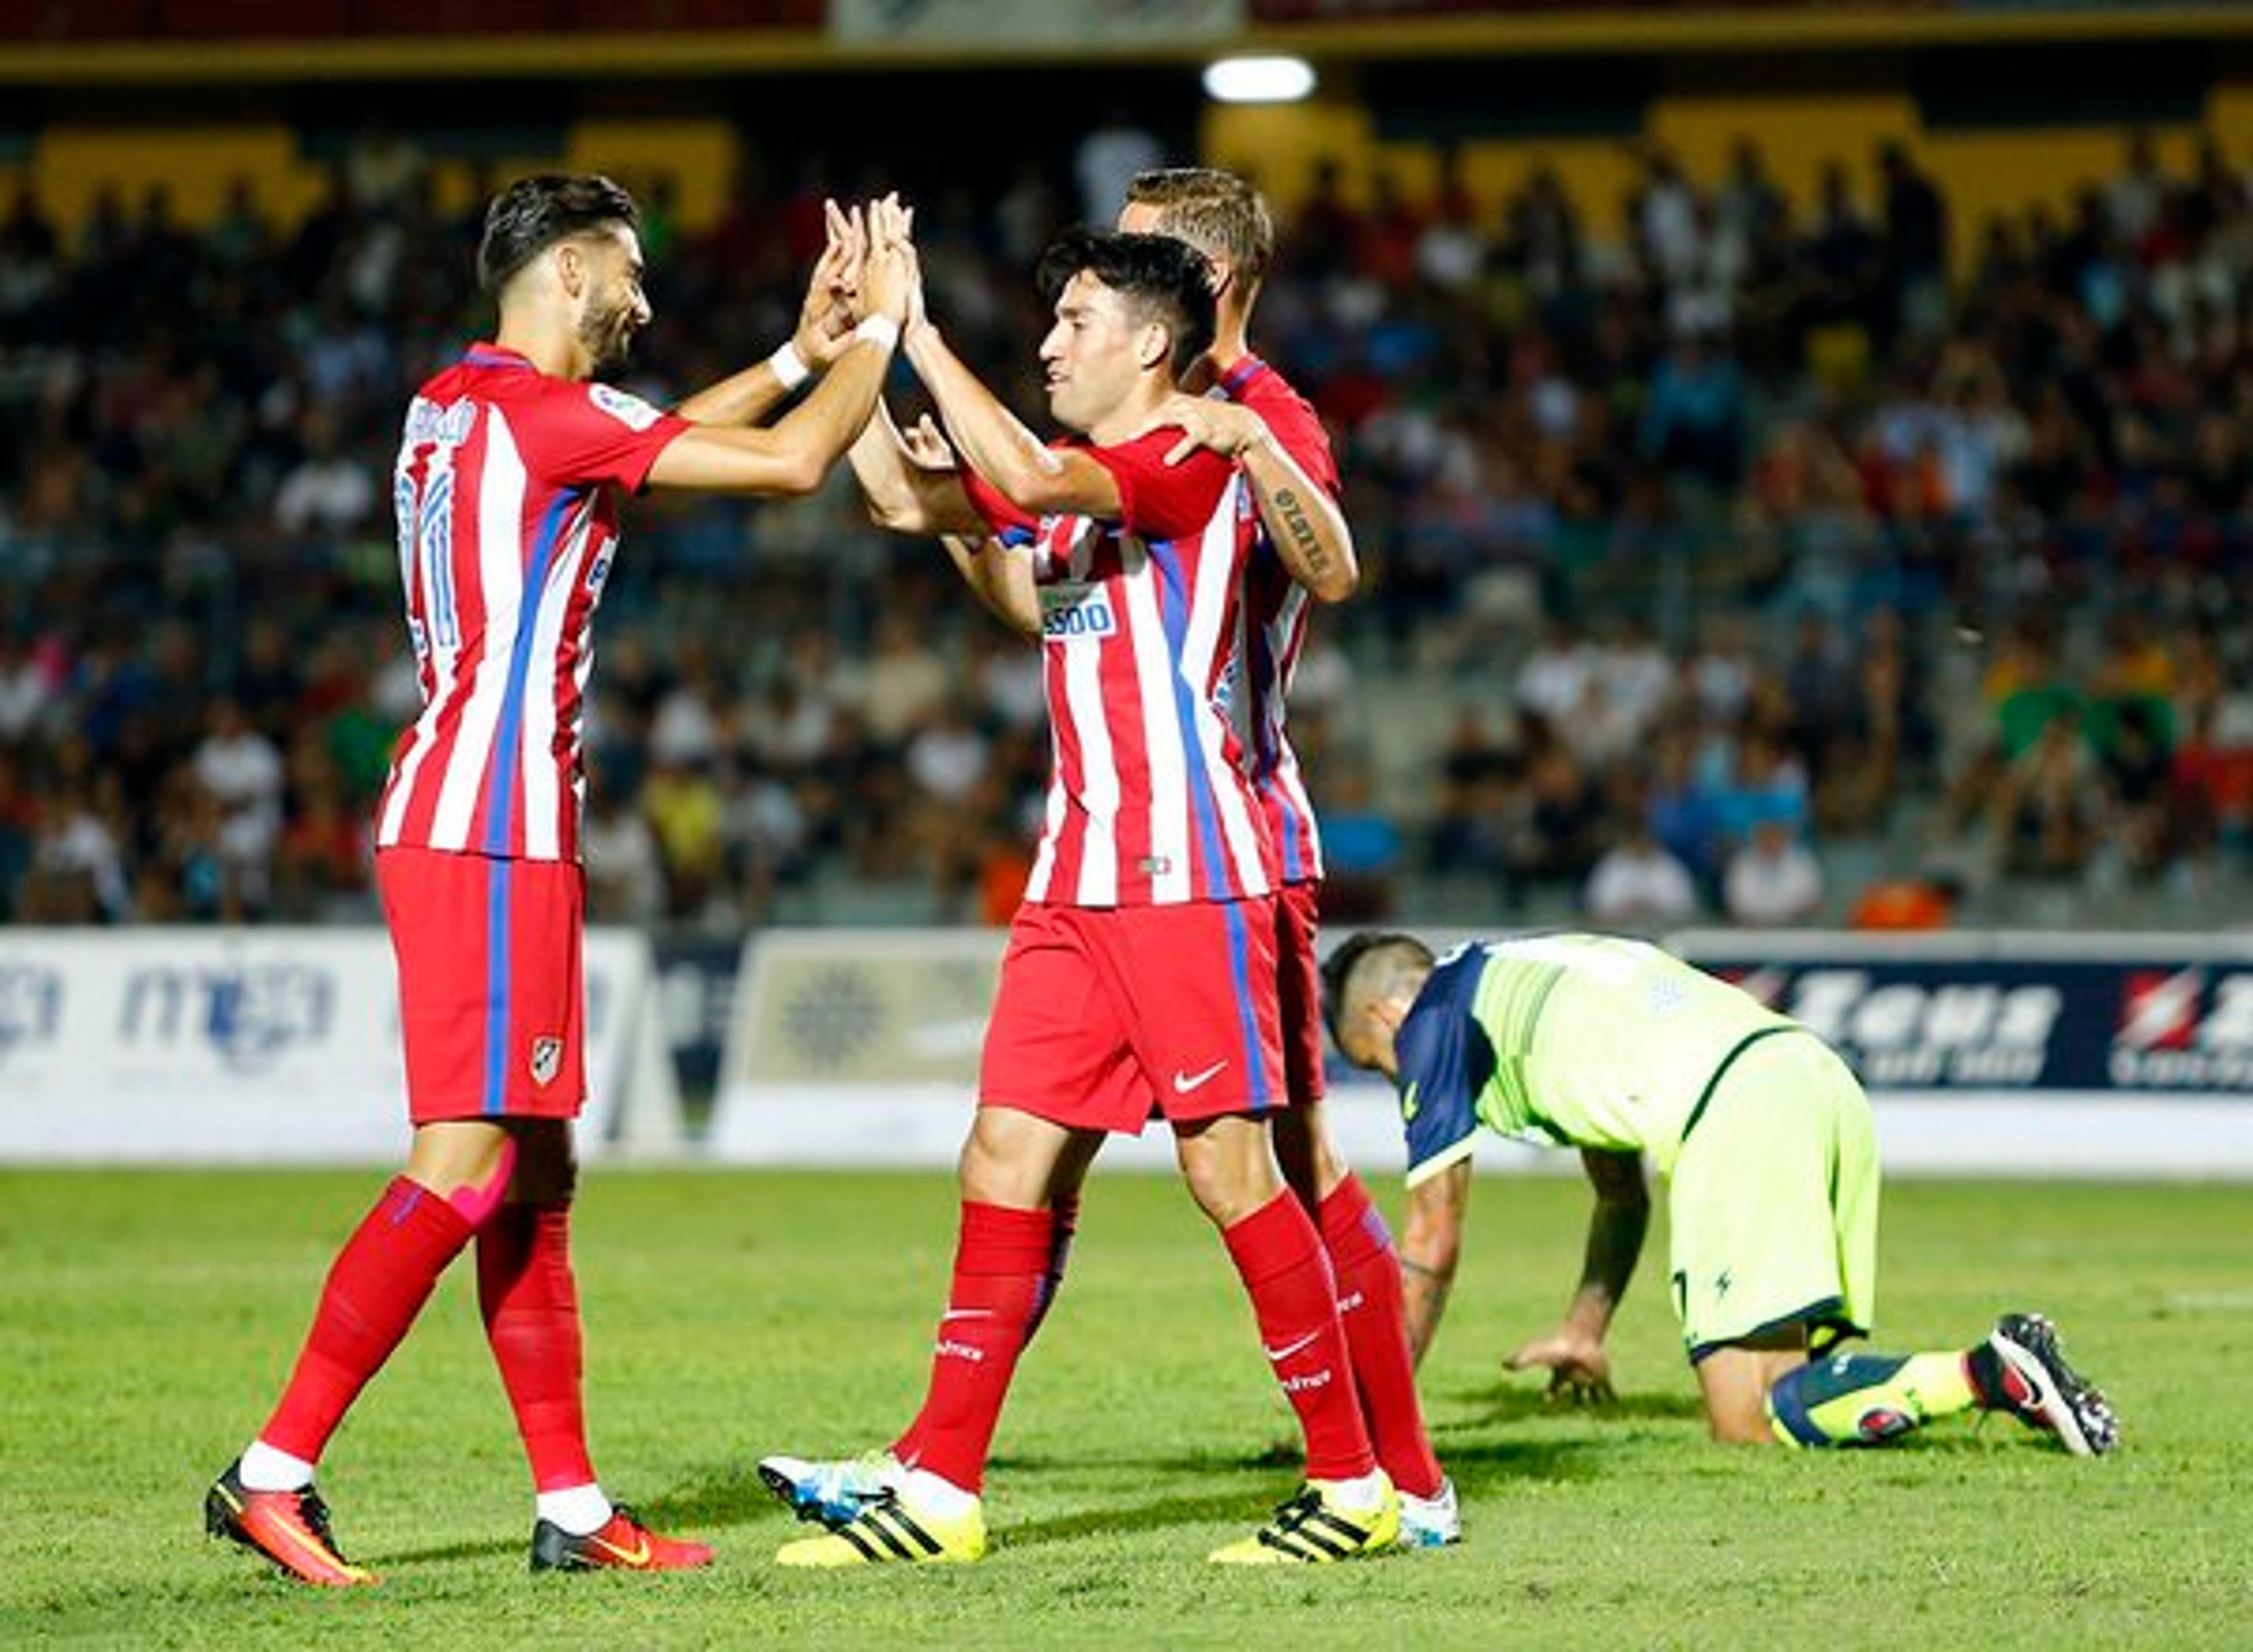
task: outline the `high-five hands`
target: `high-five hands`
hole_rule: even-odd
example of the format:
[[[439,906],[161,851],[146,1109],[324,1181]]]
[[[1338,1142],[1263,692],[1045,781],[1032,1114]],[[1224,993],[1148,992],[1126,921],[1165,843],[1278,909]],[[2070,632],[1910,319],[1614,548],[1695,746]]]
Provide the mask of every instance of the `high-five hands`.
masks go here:
[[[958,460],[953,447],[929,413],[922,415],[914,424],[900,429],[900,447],[910,463],[920,469],[931,471],[952,471],[958,468]]]
[[[853,328],[858,319],[857,303],[867,240],[856,207],[850,214],[831,199],[824,200],[827,238],[812,275],[791,344],[802,361],[816,370],[830,366],[851,342]]]
[[[904,326],[920,317],[922,303],[919,267],[912,240],[912,210],[902,206],[895,193],[868,204],[865,221],[867,240],[861,282],[861,315],[882,315]]]

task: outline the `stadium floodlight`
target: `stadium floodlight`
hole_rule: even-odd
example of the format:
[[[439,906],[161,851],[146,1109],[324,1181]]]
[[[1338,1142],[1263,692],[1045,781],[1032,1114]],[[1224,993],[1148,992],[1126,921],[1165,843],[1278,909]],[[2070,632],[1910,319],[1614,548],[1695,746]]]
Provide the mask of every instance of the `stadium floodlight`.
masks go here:
[[[1302,59],[1287,56],[1248,56],[1221,59],[1207,66],[1202,80],[1206,95],[1217,101],[1226,103],[1278,103],[1301,101],[1315,90],[1317,77],[1312,66]]]

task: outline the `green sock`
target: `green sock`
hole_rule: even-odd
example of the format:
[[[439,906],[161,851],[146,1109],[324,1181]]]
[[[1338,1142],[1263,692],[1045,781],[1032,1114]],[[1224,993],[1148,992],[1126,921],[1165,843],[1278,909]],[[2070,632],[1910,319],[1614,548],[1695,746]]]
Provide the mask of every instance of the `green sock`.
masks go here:
[[[1900,1356],[1843,1354],[1798,1368],[1778,1380],[1768,1391],[1767,1409],[1773,1432],[1783,1442],[1807,1447],[1877,1444],[1909,1432],[1935,1418],[1972,1408],[1979,1399],[1962,1353],[1943,1352]]]

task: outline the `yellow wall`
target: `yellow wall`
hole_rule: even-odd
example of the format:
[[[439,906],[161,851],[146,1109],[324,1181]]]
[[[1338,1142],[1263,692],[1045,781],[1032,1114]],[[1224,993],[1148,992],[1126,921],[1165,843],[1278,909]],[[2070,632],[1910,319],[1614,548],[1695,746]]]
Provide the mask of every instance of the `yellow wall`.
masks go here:
[[[578,123],[569,135],[563,164],[574,170],[599,171],[615,178],[639,194],[658,176],[671,176],[675,191],[674,209],[680,226],[693,230],[715,223],[728,200],[740,147],[733,128],[727,121],[685,119],[658,121],[592,121]]]
[[[1843,160],[1865,204],[1874,199],[1873,152],[1882,140],[1903,141],[1941,180],[1954,213],[1958,254],[1971,255],[1986,215],[2040,200],[2064,209],[2081,184],[2110,178],[2120,167],[2124,134],[2107,128],[1924,132],[1906,94],[1667,97],[1653,103],[1643,135],[1671,146],[1698,180],[1718,179],[1740,133],[1758,141],[1778,182],[1801,209],[1811,204],[1823,164]],[[158,129],[61,125],[42,132],[28,160],[0,170],[0,183],[32,182],[59,223],[75,227],[105,184],[121,189],[130,210],[151,183],[169,185],[178,220],[193,227],[211,220],[235,177],[251,177],[268,213],[292,223],[324,195],[324,171],[300,157],[293,132],[280,124]],[[1304,197],[1322,159],[1339,162],[1348,198],[1364,200],[1376,171],[1390,171],[1412,197],[1428,192],[1437,171],[1432,146],[1380,142],[1366,109],[1343,90],[1293,107],[1213,106],[1205,114],[1200,142],[1208,160],[1254,175],[1286,218]],[[610,172],[638,190],[662,174],[673,179],[678,221],[689,230],[708,226],[725,207],[740,149],[732,125],[722,119],[582,122],[568,133],[563,155],[509,157],[480,170],[450,160],[434,168],[438,206],[460,212],[482,184],[520,171],[558,164]],[[1473,192],[1490,209],[1518,188],[1536,165],[1553,165],[1580,206],[1587,229],[1601,239],[1617,233],[1621,201],[1637,173],[1632,141],[1605,139],[1481,141],[1464,146],[1463,166]],[[2253,162],[2253,84],[2219,87],[2209,100],[2207,126],[2240,166]],[[2189,169],[2199,130],[2176,127],[2161,130],[2163,160],[2179,175]]]
[[[1343,169],[1344,188],[1351,199],[1365,198],[1375,139],[1366,109],[1350,100],[1324,96],[1295,105],[1208,105],[1203,123],[1201,147],[1207,164],[1229,168],[1255,180],[1279,212],[1291,211],[1310,189],[1320,161],[1336,159]]]
[[[1802,213],[1813,206],[1825,164],[1841,161],[1865,209],[1877,206],[1875,152],[1884,142],[1899,141],[1937,178],[1950,205],[1958,261],[1976,257],[1981,230],[1991,213],[2019,214],[2037,200],[2065,211],[2082,185],[2109,180],[2121,169],[2127,134],[2112,127],[1925,132],[1914,100],[1903,92],[1814,95],[1674,96],[1653,102],[1642,136],[1671,147],[1693,178],[1710,184],[1722,176],[1739,136],[1751,136],[1763,150],[1771,176]],[[1201,139],[1209,161],[1256,176],[1286,220],[1303,197],[1321,157],[1339,160],[1347,198],[1365,202],[1373,173],[1388,170],[1412,198],[1427,193],[1436,175],[1436,152],[1431,146],[1380,143],[1365,112],[1347,100],[1320,99],[1297,107],[1214,107],[1207,112]],[[1464,174],[1475,196],[1490,209],[1515,191],[1537,164],[1553,165],[1580,208],[1586,230],[1602,240],[1618,233],[1622,199],[1638,175],[1633,139],[1477,141],[1463,147]],[[2219,87],[2209,100],[2206,126],[2157,129],[2162,162],[2174,176],[2190,172],[2201,136],[2210,131],[2238,165],[2253,164],[2253,85]]]
[[[101,188],[115,186],[131,214],[150,185],[164,183],[171,191],[176,220],[186,225],[201,225],[216,215],[234,178],[251,178],[265,210],[282,222],[295,221],[324,196],[326,187],[320,170],[301,162],[293,135],[282,126],[202,127],[167,129],[61,125],[43,132],[26,172],[59,226],[80,225]]]
[[[1437,153],[1430,145],[1381,142],[1364,108],[1347,100],[1322,98],[1295,106],[1209,106],[1199,140],[1205,160],[1256,178],[1278,213],[1287,219],[1308,193],[1321,161],[1337,161],[1344,195],[1350,200],[1365,201],[1377,172],[1389,172],[1412,199],[1429,193],[1438,175]],[[1524,143],[1479,143],[1463,146],[1462,164],[1465,180],[1480,201],[1492,207],[1519,189],[1536,166],[1551,165],[1593,225],[1615,222],[1618,201],[1635,173],[1629,146],[1612,139],[1572,139]]]
[[[1732,98],[1674,97],[1657,101],[1646,124],[1651,136],[1677,151],[1691,178],[1709,181],[1722,177],[1739,136],[1751,136],[1761,149],[1770,175],[1798,211],[1810,210],[1817,198],[1822,169],[1832,160],[1844,162],[1858,184],[1867,177],[1876,148],[1884,141],[1914,141],[1919,121],[1914,100],[1903,94],[1845,93],[1814,95],[1768,95]]]
[[[104,187],[116,188],[131,213],[150,185],[168,185],[178,221],[196,227],[214,219],[235,178],[249,177],[265,211],[281,224],[295,223],[327,195],[326,169],[302,158],[294,132],[281,124],[163,129],[60,124],[44,130],[26,162],[0,170],[0,183],[30,182],[58,224],[75,227]],[[678,215],[685,227],[701,227],[715,220],[728,196],[737,147],[731,126],[717,120],[664,120],[644,122],[594,121],[580,123],[567,135],[565,154],[500,157],[484,168],[441,158],[432,165],[436,205],[445,213],[464,211],[482,183],[559,165],[610,172],[637,188],[666,173],[674,179]]]

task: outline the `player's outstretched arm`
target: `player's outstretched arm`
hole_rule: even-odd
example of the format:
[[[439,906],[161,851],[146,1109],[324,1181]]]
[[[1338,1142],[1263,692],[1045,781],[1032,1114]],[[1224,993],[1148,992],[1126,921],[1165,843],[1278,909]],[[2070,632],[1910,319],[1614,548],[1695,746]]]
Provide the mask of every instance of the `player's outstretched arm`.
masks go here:
[[[1406,1314],[1410,1347],[1414,1362],[1419,1365],[1445,1312],[1460,1256],[1462,1226],[1471,1185],[1471,1162],[1465,1158],[1417,1183],[1409,1191],[1405,1233],[1400,1246]]]
[[[1050,448],[1016,418],[953,353],[934,325],[926,319],[907,329],[903,352],[935,401],[946,432],[963,460],[1014,506],[1033,517],[1075,512],[1116,520],[1123,504],[1116,480],[1104,465],[1075,451]]]
[[[1358,588],[1358,563],[1351,532],[1334,497],[1306,474],[1255,409],[1231,401],[1176,393],[1160,406],[1149,427],[1176,426],[1182,435],[1165,457],[1174,464],[1198,448],[1209,449],[1237,462],[1248,481],[1266,534],[1292,577],[1318,600],[1333,603],[1343,601]]]
[[[1043,635],[1043,617],[1036,583],[1027,552],[990,535],[983,538],[950,533],[942,537],[942,543],[966,584],[1002,623],[1025,637],[1036,639]]]
[[[1525,1343],[1504,1363],[1510,1370],[1546,1369],[1552,1372],[1552,1397],[1578,1401],[1608,1402],[1615,1398],[1603,1340],[1636,1267],[1648,1228],[1650,1201],[1639,1154],[1583,1149],[1583,1165],[1595,1192],[1580,1284],[1563,1321],[1554,1329]]]
[[[906,533],[938,533],[959,574],[981,602],[1011,629],[1036,638],[1041,633],[1041,609],[1029,558],[994,538],[967,497],[951,449],[927,415],[903,432],[881,401],[847,456],[863,491],[872,521],[889,530]]]
[[[881,400],[847,455],[864,496],[871,521],[890,532],[909,534],[962,534],[982,540],[987,527],[970,500],[945,443],[926,416],[903,434]]]

